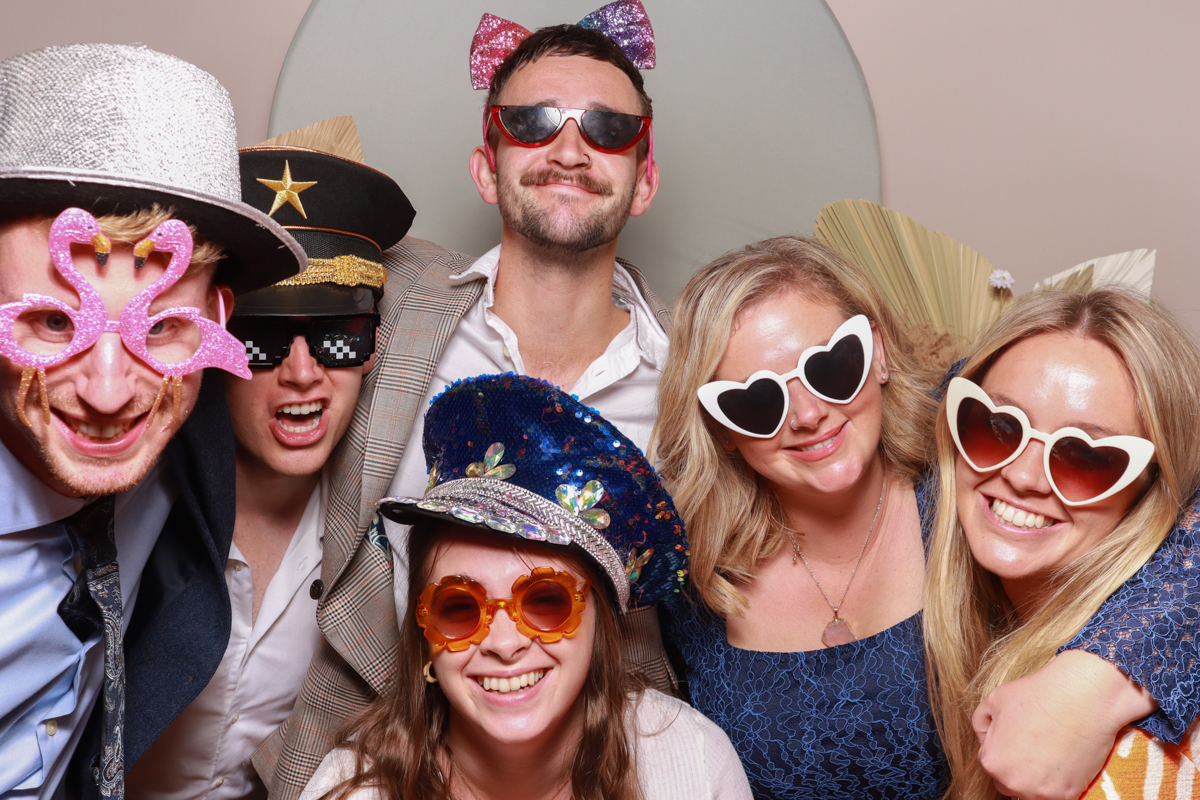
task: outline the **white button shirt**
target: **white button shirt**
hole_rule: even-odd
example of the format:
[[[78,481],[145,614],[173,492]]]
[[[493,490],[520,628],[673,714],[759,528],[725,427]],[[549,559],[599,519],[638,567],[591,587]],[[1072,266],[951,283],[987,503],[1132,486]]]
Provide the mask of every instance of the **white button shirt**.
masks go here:
[[[0,772],[0,799],[55,797],[69,761],[102,688],[104,649],[99,635],[81,643],[60,618],[56,609],[77,578],[74,552],[61,521],[85,505],[86,499],[61,496],[26,469],[4,446],[0,445]],[[159,464],[134,488],[116,496],[114,526],[123,604],[123,630],[128,627],[144,568],[178,491]]]
[[[127,778],[126,795],[130,798],[229,800],[267,795],[249,760],[256,749],[289,715],[321,636],[316,620],[316,599],[310,596],[310,586],[320,575],[328,490],[328,480],[324,475],[313,492],[275,575],[270,580],[256,619],[252,619],[253,589],[250,568],[236,544],[232,545],[225,573],[232,607],[232,624],[229,644],[219,668],[201,693],[148,749]]]
[[[612,302],[630,313],[630,322],[609,344],[604,353],[589,365],[569,393],[593,408],[644,451],[647,446],[656,415],[656,391],[670,341],[628,272],[619,264],[614,264]],[[497,246],[481,257],[461,275],[449,278],[455,282],[485,279],[487,283],[480,297],[459,321],[442,354],[425,397],[424,409],[452,382],[479,375],[509,372],[527,374],[515,332],[493,312],[494,290],[501,248]],[[423,414],[416,419],[408,443],[388,492],[390,496],[423,496],[428,480],[422,444],[424,425]],[[386,531],[395,555],[395,590],[398,614],[404,616],[407,599],[407,527],[385,519]]]

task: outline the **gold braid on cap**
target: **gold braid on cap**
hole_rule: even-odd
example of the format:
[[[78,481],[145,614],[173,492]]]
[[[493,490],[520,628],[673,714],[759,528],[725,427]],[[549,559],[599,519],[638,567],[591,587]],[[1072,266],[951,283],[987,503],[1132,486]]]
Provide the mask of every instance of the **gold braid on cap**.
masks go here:
[[[341,255],[334,258],[310,258],[308,268],[299,274],[274,285],[281,286],[293,286],[332,283],[345,286],[356,286],[365,285],[374,288],[381,288],[387,280],[387,272],[381,264],[353,255]]]

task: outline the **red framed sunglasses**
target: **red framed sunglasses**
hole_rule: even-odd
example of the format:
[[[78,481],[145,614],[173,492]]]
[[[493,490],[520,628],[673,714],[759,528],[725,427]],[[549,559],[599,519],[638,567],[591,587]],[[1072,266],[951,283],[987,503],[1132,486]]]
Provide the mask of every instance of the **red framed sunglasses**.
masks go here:
[[[506,610],[521,634],[544,643],[553,643],[572,633],[579,627],[590,586],[586,580],[580,587],[571,575],[546,567],[539,567],[515,580],[510,598],[488,598],[486,590],[478,582],[462,576],[445,576],[440,582],[428,585],[421,593],[416,610],[417,621],[429,643],[445,646],[452,652],[464,651],[472,644],[479,645],[487,638],[492,620],[500,609]]]
[[[1066,427],[1049,434],[1034,429],[1025,413],[1015,406],[997,406],[980,386],[967,379],[956,377],[950,381],[947,393],[946,408],[951,435],[959,452],[973,470],[984,473],[997,470],[1013,462],[1034,438],[1044,444],[1043,468],[1054,493],[1068,506],[1081,506],[1106,499],[1132,483],[1149,464],[1155,449],[1153,443],[1141,437],[1122,435],[1093,440],[1086,432],[1074,427]]]
[[[492,105],[486,109],[483,122],[483,136],[490,167],[495,170],[494,157],[487,139],[488,129],[493,123],[509,142],[520,147],[542,147],[553,141],[563,129],[567,121],[573,119],[586,143],[598,151],[610,154],[623,153],[638,144],[643,137],[648,137],[648,161],[653,162],[653,134],[652,117],[608,111],[540,106],[522,106]]]

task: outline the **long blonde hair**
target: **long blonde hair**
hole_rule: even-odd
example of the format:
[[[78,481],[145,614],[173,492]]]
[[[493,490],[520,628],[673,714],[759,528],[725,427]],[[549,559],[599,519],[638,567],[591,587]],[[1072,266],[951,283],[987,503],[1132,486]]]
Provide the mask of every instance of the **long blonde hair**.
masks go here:
[[[745,597],[736,585],[752,578],[760,561],[778,551],[787,523],[785,512],[766,480],[753,471],[736,453],[727,453],[721,444],[724,429],[703,411],[696,395],[699,387],[712,379],[740,314],[766,299],[790,290],[833,305],[847,317],[863,313],[877,326],[888,360],[890,379],[883,387],[883,423],[879,447],[885,466],[900,477],[914,478],[930,460],[929,435],[935,407],[929,397],[931,376],[914,355],[905,332],[864,271],[818,241],[799,237],[782,237],[765,240],[727,254],[698,271],[688,283],[674,308],[669,356],[659,387],[657,418],[649,453],[688,528],[690,544],[689,581],[704,603],[723,616],[745,607]]]
[[[1107,288],[1081,292],[1047,292],[1020,302],[986,332],[967,358],[961,375],[978,382],[996,360],[1013,343],[1042,333],[1064,333],[1097,341],[1109,347],[1125,365],[1133,382],[1139,417],[1157,454],[1143,495],[1101,542],[1052,578],[1044,605],[1021,623],[996,577],[976,564],[959,524],[955,502],[955,452],[944,407],[937,413],[936,434],[941,493],[927,574],[924,626],[931,700],[953,775],[948,797],[987,798],[1000,796],[977,760],[978,744],[970,716],[985,695],[998,686],[1034,672],[1046,665],[1098,610],[1104,601],[1148,560],[1173,527],[1180,510],[1200,482],[1200,439],[1194,433],[1200,400],[1195,377],[1200,374],[1200,355],[1185,332],[1164,311],[1129,291]]]

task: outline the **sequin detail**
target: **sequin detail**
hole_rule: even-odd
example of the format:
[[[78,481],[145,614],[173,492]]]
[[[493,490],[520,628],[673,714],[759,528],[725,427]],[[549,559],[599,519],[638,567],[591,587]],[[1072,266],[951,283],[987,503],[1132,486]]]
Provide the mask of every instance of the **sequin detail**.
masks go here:
[[[505,527],[495,529],[531,540],[560,545],[576,544],[584,550],[611,576],[625,575],[623,561],[608,540],[591,525],[561,506],[519,486],[484,478],[465,478],[448,481],[429,491],[424,498],[383,498],[378,504],[410,504],[431,511],[424,504],[443,502],[451,515],[464,521],[496,527],[488,523],[491,517],[504,521]],[[630,593],[628,581],[615,581],[619,605],[622,612],[628,609]]]
[[[573,485],[567,484],[559,485],[556,490],[556,497],[560,505],[579,517],[593,527],[602,530],[608,527],[611,523],[611,518],[608,512],[603,509],[594,507],[605,497],[605,491],[601,482],[592,479],[581,490],[577,490]]]
[[[656,64],[656,50],[653,31],[644,7],[639,0],[616,0],[589,14],[577,23],[581,27],[597,30],[613,40],[638,69],[653,69]],[[527,28],[505,19],[485,12],[472,40],[469,63],[471,80],[473,89],[488,89],[495,73],[502,63],[531,33]]]
[[[591,13],[578,23],[581,27],[598,30],[613,40],[638,69],[653,69],[656,65],[656,50],[653,30],[644,7],[639,0],[616,0]]]
[[[511,464],[501,464],[505,451],[503,443],[495,442],[486,451],[484,461],[471,463],[466,470],[466,476],[474,478],[490,478],[498,480],[506,480],[516,472],[516,467]]]
[[[641,570],[653,554],[653,547],[647,549],[639,556],[636,548],[631,550],[625,566],[627,576],[631,582],[636,582],[640,576]]]

